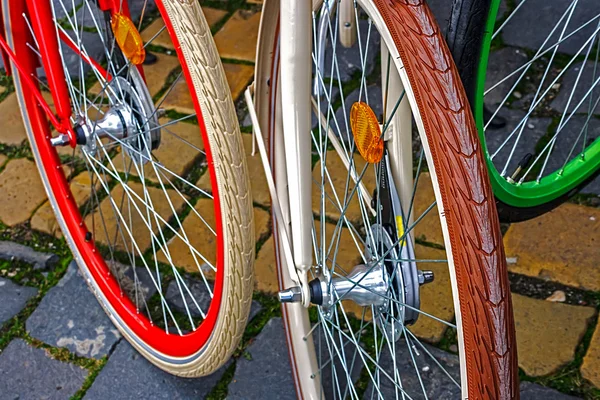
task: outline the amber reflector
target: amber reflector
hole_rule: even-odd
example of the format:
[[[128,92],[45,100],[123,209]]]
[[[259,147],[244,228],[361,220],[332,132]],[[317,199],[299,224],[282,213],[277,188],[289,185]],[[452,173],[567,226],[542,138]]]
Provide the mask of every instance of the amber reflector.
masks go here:
[[[143,42],[139,32],[131,19],[124,15],[119,13],[117,13],[112,16],[112,30],[116,41],[119,47],[127,59],[133,64],[138,65],[143,63],[146,55]]]
[[[355,143],[362,157],[369,163],[378,163],[383,157],[384,144],[381,135],[381,129],[376,116],[372,109],[366,103],[360,102],[355,102],[352,107],[350,113],[350,123]]]

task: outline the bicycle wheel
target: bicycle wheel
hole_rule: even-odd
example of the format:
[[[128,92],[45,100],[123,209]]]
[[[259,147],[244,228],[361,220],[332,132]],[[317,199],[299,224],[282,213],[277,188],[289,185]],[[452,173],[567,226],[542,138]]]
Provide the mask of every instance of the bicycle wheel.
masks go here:
[[[448,31],[448,41],[469,95],[485,152],[488,167],[501,218],[509,222],[529,219],[556,207],[586,185],[600,168],[600,129],[596,123],[600,111],[598,107],[598,42],[600,6],[594,1],[573,1],[550,3],[537,0],[521,1],[503,8],[500,0],[476,1],[462,0],[455,3]]]
[[[298,303],[285,303],[282,309],[297,398],[428,398],[501,399],[518,398],[518,373],[510,293],[499,225],[474,122],[450,55],[425,2],[395,2],[360,0],[348,3],[357,34],[353,47],[343,48],[337,35],[344,25],[337,16],[345,2],[324,2],[313,14],[313,130],[313,231],[314,267],[309,271],[312,308],[307,309]],[[261,127],[269,140],[275,184],[283,202],[287,197],[285,166],[282,132],[279,68],[279,27],[265,23],[280,12],[278,2],[265,2],[255,90]],[[289,289],[293,284],[278,243],[276,248],[281,296],[288,301],[295,301]],[[370,143],[361,124],[376,132]],[[283,213],[292,212],[284,202]]]
[[[143,44],[158,58],[156,64],[135,66],[116,43],[113,27],[117,18],[97,8],[97,1],[85,1],[76,9],[71,1],[50,1],[55,29],[61,43],[60,51],[38,48],[35,27],[21,2],[3,1],[7,39],[25,70],[46,91],[55,78],[37,69],[40,54],[50,54],[63,66],[78,144],[75,148],[51,145],[48,119],[21,77],[15,74],[15,84],[32,151],[57,220],[87,283],[121,334],[148,360],[170,373],[189,377],[209,374],[224,364],[236,347],[243,332],[251,304],[254,231],[247,169],[235,111],[223,70],[208,25],[197,2],[163,1],[130,3],[135,26],[127,32],[131,36],[151,22],[160,29]],[[211,189],[203,190],[196,184],[202,175],[210,174]],[[160,47],[154,40],[161,37]]]

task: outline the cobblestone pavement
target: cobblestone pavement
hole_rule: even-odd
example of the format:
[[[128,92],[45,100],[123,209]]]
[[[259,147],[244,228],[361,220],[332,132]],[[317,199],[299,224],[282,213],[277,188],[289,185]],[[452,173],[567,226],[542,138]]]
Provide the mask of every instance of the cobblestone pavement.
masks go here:
[[[274,295],[277,285],[274,269],[273,239],[270,235],[268,190],[258,158],[248,157],[260,247],[257,253],[255,298],[246,335],[233,359],[211,377],[189,380],[173,377],[148,364],[116,331],[79,275],[58,229],[28,149],[13,87],[2,78],[0,89],[0,305],[0,399],[74,398],[78,399],[137,398],[168,399],[207,398],[258,399],[294,397],[279,307]],[[589,193],[585,206],[573,201],[538,219],[506,227],[505,239],[514,303],[523,400],[545,399],[600,398],[600,329],[597,325],[597,313],[600,308],[600,182],[596,180],[584,190]],[[222,57],[229,84],[239,110],[246,152],[250,153],[251,139],[247,114],[239,97],[253,75],[254,51],[260,15],[260,0],[211,0],[205,7],[206,15],[215,32],[215,40]],[[157,93],[174,61],[167,54],[159,54],[157,64],[146,71],[151,92]],[[415,333],[435,347],[444,335],[444,325],[415,326]],[[452,315],[452,310],[443,310],[451,301],[450,292],[431,293],[432,312]],[[88,198],[90,182],[82,176],[72,179],[73,193],[79,202]],[[450,0],[430,0],[438,19],[446,21]],[[493,54],[498,66],[511,63],[515,53],[502,49]],[[190,107],[190,99],[178,95],[171,106],[183,112]],[[157,21],[144,29],[143,38],[153,37],[162,27]],[[513,46],[528,46],[527,36],[506,39]],[[172,46],[168,38],[159,37],[155,44],[168,49]],[[541,119],[534,124],[544,133],[549,123]],[[203,177],[197,182],[200,188],[208,184]],[[185,266],[185,255],[176,261]]]

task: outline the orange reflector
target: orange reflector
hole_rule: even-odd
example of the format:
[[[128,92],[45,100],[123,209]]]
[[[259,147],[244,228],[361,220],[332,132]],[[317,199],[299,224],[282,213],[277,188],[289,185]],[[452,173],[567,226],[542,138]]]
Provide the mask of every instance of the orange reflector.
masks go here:
[[[145,52],[143,41],[140,34],[132,20],[123,14],[115,13],[112,17],[112,30],[116,41],[119,47],[127,59],[133,64],[138,65],[144,62],[146,53]]]
[[[355,143],[362,157],[369,163],[376,163],[382,160],[384,148],[384,143],[381,134],[381,129],[376,116],[372,109],[366,103],[360,102],[355,102],[352,107],[350,113],[350,123],[354,138]]]

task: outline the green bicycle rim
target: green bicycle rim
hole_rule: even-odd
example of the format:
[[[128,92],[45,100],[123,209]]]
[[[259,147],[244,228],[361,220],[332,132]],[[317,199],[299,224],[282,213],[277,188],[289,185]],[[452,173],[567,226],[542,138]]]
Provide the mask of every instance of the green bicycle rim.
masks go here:
[[[495,197],[502,202],[511,206],[522,208],[534,207],[548,203],[567,193],[577,187],[595,172],[600,166],[600,138],[596,140],[575,158],[567,163],[562,171],[558,170],[543,177],[538,181],[532,181],[520,183],[509,183],[498,171],[493,163],[486,145],[483,113],[485,84],[492,37],[501,0],[492,0],[488,17],[481,50],[479,67],[477,73],[476,92],[473,110],[481,142],[484,146],[484,151],[490,178]]]

